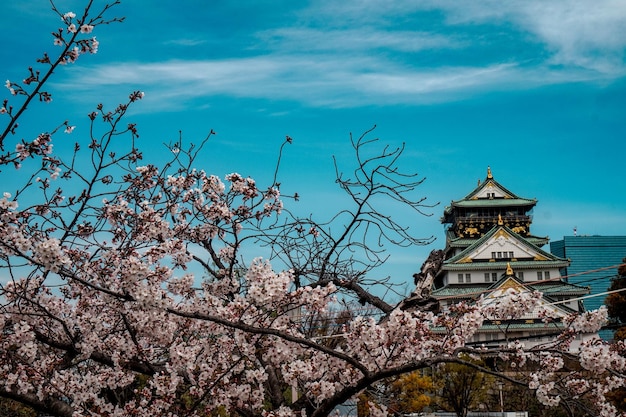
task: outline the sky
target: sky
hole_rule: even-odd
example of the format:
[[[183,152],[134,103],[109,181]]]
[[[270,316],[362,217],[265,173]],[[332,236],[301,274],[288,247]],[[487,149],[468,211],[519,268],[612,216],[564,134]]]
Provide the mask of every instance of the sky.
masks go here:
[[[289,208],[328,217],[342,201],[334,181],[333,155],[348,173],[355,162],[349,140],[376,125],[371,137],[380,138],[376,145],[406,146],[400,165],[426,179],[415,194],[428,200],[427,217],[388,208],[418,236],[437,238],[432,245],[401,250],[389,248],[390,262],[380,273],[392,275],[396,281],[410,280],[430,251],[446,246],[440,218],[445,206],[471,192],[490,166],[496,180],[521,197],[537,199],[531,233],[557,240],[573,234],[626,235],[626,2],[621,0],[501,1],[419,0],[415,1],[349,0],[272,1],[122,0],[107,16],[124,16],[126,21],[97,27],[93,34],[100,42],[99,52],[60,69],[52,80],[53,103],[32,105],[21,134],[50,129],[68,119],[76,128],[70,141],[86,137],[87,115],[100,102],[110,106],[125,101],[132,90],[145,91],[145,98],[133,108],[128,120],[137,123],[147,162],[163,158],[164,144],[181,136],[186,142],[200,142],[212,129],[217,133],[199,162],[204,170],[221,176],[233,172],[268,181],[273,173],[279,147],[287,134],[295,140],[284,152],[280,174],[282,193],[298,192],[302,199]],[[3,39],[0,49],[0,78],[20,80],[42,51],[54,54],[51,32],[62,26],[47,0],[0,1]],[[85,1],[58,0],[58,10],[80,13]],[[94,9],[100,9],[105,2],[94,0]]]

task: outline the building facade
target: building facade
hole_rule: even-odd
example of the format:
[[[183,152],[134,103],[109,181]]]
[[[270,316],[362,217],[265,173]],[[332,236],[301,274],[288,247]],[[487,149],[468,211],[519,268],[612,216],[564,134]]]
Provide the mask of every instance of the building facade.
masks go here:
[[[569,265],[563,268],[561,272],[566,280],[570,283],[582,286],[587,286],[591,289],[590,294],[585,300],[585,305],[588,310],[596,309],[603,305],[606,297],[606,293],[611,283],[611,279],[617,276],[617,265],[621,264],[626,256],[626,236],[582,236],[566,236],[561,240],[550,243],[550,251],[556,256],[569,259]],[[610,340],[613,332],[609,330],[601,330],[600,335],[603,339]]]
[[[605,296],[603,295],[611,284],[611,279],[617,275],[617,267],[626,256],[626,236],[566,236],[561,240],[550,243],[550,250],[553,255],[569,259],[569,265],[560,270],[569,283],[591,287],[590,297],[585,300],[586,309],[596,309],[603,305]]]
[[[514,339],[522,340],[528,345],[538,344],[551,339],[561,330],[562,325],[558,319],[548,325],[542,319],[539,310],[549,310],[553,317],[561,318],[585,309],[579,298],[589,293],[589,288],[562,280],[559,272],[570,265],[566,258],[557,256],[542,249],[550,239],[531,235],[532,210],[538,201],[518,196],[496,181],[488,167],[486,178],[464,197],[451,203],[445,209],[441,220],[446,230],[446,244],[442,263],[434,280],[432,296],[437,299],[444,312],[449,306],[462,301],[473,301],[480,297],[497,298],[508,288],[532,291],[540,291],[543,295],[540,308],[524,317],[504,323],[487,321],[475,336],[473,342],[487,344]]]

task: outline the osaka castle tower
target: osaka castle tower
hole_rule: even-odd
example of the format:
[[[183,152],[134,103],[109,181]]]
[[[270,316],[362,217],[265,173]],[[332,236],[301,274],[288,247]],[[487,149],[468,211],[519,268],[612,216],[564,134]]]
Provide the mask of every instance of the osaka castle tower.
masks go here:
[[[471,302],[482,296],[486,298],[499,296],[509,287],[544,293],[540,308],[549,310],[552,317],[564,317],[572,313],[585,310],[579,298],[590,292],[589,288],[570,284],[561,278],[560,270],[570,264],[567,259],[557,257],[541,249],[549,241],[549,237],[538,237],[531,234],[532,210],[538,201],[517,196],[495,180],[489,167],[485,180],[478,183],[477,187],[460,200],[453,201],[445,209],[441,220],[445,227],[446,244],[440,266],[434,278],[432,295],[444,311],[451,305],[464,301]],[[538,310],[522,318],[504,323],[497,321],[486,321],[474,337],[473,343],[487,344],[515,339],[534,345],[550,340],[564,326],[558,319],[548,324],[542,321]]]

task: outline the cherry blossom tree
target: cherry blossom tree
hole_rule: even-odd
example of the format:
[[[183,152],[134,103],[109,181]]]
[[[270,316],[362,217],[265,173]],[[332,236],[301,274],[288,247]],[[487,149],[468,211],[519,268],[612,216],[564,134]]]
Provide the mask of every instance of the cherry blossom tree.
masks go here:
[[[126,120],[129,107],[139,105],[144,93],[132,91],[125,102],[111,109],[99,104],[88,115],[89,137],[80,137],[70,155],[53,152],[54,136],[75,130],[68,121],[50,129],[33,125],[42,132],[31,138],[22,138],[19,123],[28,107],[54,104],[47,83],[54,72],[98,51],[95,34],[103,25],[123,20],[109,15],[117,0],[97,10],[90,0],[81,15],[51,7],[63,26],[52,34],[57,54],[44,54],[21,82],[6,81],[7,95],[1,106],[0,167],[4,191],[0,204],[0,396],[57,416],[210,415],[273,416],[326,416],[359,396],[366,389],[396,376],[446,363],[465,365],[535,391],[541,402],[556,406],[562,397],[591,399],[596,415],[613,416],[618,414],[603,394],[624,384],[624,343],[609,345],[596,338],[574,353],[569,346],[578,335],[596,332],[606,320],[605,310],[567,318],[561,336],[535,349],[513,340],[495,349],[466,345],[485,318],[515,319],[537,307],[538,294],[511,291],[496,302],[458,305],[445,315],[412,303],[393,303],[381,295],[393,288],[374,272],[389,256],[383,249],[390,245],[417,245],[429,242],[416,236],[377,203],[392,201],[421,213],[427,202],[414,194],[422,179],[397,168],[403,148],[372,151],[378,144],[369,131],[352,141],[357,162],[350,176],[336,160],[337,183],[351,202],[328,220],[297,216],[288,206],[298,195],[281,193],[277,164],[273,181],[263,186],[236,172],[220,178],[196,166],[200,150],[208,145],[213,132],[194,146],[180,141],[165,149],[170,161],[156,165],[142,159],[137,126]],[[540,364],[536,371],[515,379],[493,367],[477,364],[475,357],[497,358],[522,366],[529,362]],[[342,300],[356,300],[368,306],[367,315],[357,310],[341,313]],[[321,318],[331,316],[333,325],[321,334],[313,330]],[[386,415],[385,405],[370,404],[369,414]],[[279,154],[294,142],[286,137]],[[576,368],[565,367],[565,358],[578,364]],[[126,150],[112,144],[125,139]]]

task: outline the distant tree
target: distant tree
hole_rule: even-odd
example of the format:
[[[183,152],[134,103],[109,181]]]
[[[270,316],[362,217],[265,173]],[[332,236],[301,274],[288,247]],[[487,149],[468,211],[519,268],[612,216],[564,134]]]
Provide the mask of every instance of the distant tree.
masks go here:
[[[626,340],[626,257],[622,261],[623,264],[618,268],[618,274],[612,281],[608,291],[621,291],[619,292],[614,292],[608,295],[605,300],[605,305],[607,306],[610,323],[616,327],[614,335],[615,340]]]
[[[479,369],[464,364],[448,363],[439,366],[433,376],[438,393],[437,398],[437,404],[443,409],[455,412],[458,417],[466,417],[469,411],[477,410],[480,404],[486,401],[489,394],[488,390],[495,386],[495,380],[493,376],[483,373]],[[478,366],[483,364],[479,361],[476,361],[469,358],[465,358],[468,363],[473,363]]]
[[[422,412],[426,406],[431,405],[434,388],[432,380],[429,376],[421,374],[423,372],[410,372],[412,373],[400,376],[391,383],[388,391],[389,411],[395,413],[406,414]]]
[[[20,402],[5,398],[0,397],[0,417],[36,417],[37,415],[36,411],[30,407],[26,406]]]
[[[616,328],[613,336],[615,341],[626,341],[626,257],[618,269],[618,275],[612,281],[608,291],[620,291],[608,295],[605,301],[608,311],[610,322]],[[616,408],[626,413],[626,387],[619,387],[608,393],[607,397]],[[623,355],[626,356],[626,351]]]

